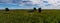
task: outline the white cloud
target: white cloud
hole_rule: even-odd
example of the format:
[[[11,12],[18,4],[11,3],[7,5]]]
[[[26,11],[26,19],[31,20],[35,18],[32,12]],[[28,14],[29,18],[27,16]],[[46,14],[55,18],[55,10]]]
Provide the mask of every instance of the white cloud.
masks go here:
[[[40,4],[40,0],[29,0],[32,1],[33,4]]]
[[[0,2],[9,4],[17,5],[18,3],[19,6],[23,6],[27,4],[22,2],[25,1],[32,1],[27,3],[28,4],[32,4],[33,5],[38,4],[38,6],[42,7],[44,9],[49,9],[47,8],[54,9],[55,8],[56,9],[60,7],[60,1],[59,3],[60,0],[24,0],[18,1],[15,3],[11,2],[14,0],[0,0]],[[48,7],[46,7],[44,3],[42,2],[44,1],[48,1],[48,4],[52,4],[52,6]],[[1,4],[2,3],[0,3],[0,4]]]

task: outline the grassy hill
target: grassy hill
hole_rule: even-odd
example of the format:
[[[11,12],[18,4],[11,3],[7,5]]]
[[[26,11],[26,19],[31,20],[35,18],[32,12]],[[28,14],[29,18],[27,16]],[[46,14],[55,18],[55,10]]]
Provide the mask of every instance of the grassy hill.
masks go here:
[[[42,10],[41,14],[40,12],[39,14],[37,11],[31,13],[27,11],[29,10],[11,10],[7,12],[8,11],[0,10],[0,23],[60,23],[60,10]]]

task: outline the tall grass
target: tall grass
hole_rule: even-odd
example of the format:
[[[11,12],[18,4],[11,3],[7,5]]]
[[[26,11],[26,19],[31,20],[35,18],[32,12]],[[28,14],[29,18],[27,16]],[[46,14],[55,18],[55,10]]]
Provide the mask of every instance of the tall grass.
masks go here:
[[[43,10],[41,11],[43,12],[39,13],[36,11],[37,12],[28,13],[28,11],[26,10],[11,10],[7,12],[3,10],[1,10],[0,13],[0,23],[60,23],[60,10]]]

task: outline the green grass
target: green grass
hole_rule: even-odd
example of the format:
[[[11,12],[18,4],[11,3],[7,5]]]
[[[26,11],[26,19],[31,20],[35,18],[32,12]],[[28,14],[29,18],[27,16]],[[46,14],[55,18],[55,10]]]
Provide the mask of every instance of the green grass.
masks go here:
[[[43,10],[41,11],[43,12],[39,13],[36,11],[37,12],[28,13],[28,11],[26,10],[11,10],[7,12],[3,10],[0,10],[0,23],[59,23],[60,21],[60,10]]]

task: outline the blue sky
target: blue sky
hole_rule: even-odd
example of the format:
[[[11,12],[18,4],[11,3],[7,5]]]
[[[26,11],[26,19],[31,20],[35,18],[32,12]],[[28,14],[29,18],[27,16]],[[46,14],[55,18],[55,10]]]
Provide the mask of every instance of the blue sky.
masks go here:
[[[40,8],[41,7],[43,9],[60,9],[60,0],[0,0],[0,9],[3,9],[7,7],[11,9],[32,9],[33,7]]]

